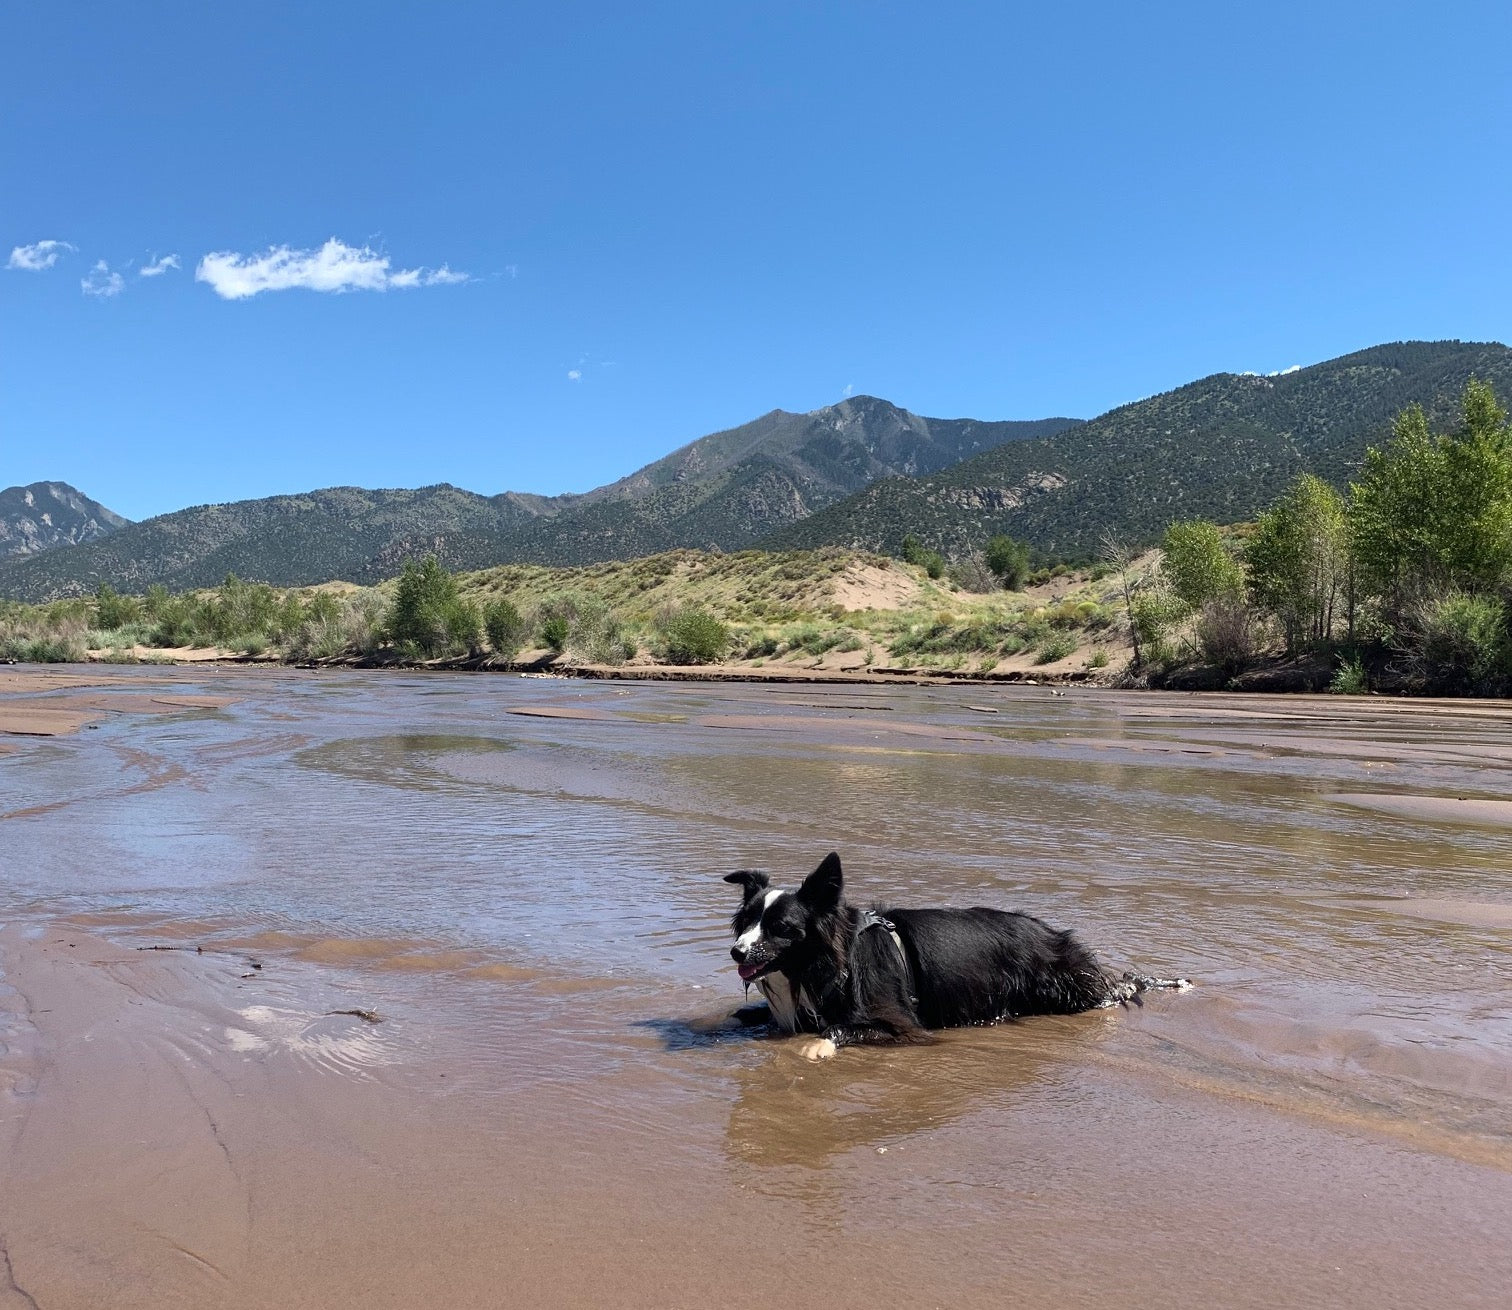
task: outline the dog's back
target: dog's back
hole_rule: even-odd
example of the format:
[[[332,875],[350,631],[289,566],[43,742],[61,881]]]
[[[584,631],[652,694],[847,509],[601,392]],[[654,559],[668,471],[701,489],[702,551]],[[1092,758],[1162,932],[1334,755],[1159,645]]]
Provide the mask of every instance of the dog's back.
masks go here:
[[[987,1023],[1024,1015],[1077,1013],[1107,1003],[1110,980],[1092,953],[1068,931],[1057,930],[1028,914],[978,907],[967,909],[890,909],[882,912],[895,925],[912,971],[918,1016],[925,1027],[938,1028]]]

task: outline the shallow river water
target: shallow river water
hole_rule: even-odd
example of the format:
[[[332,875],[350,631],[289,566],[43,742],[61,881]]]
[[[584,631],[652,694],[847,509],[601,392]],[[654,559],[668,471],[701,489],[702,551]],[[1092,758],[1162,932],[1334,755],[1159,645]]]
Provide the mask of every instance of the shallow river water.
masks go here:
[[[39,1304],[740,1304],[1507,1305],[1512,1253],[1512,712],[1495,706],[988,688],[574,682],[501,676],[211,671],[172,674],[173,690],[230,697],[222,709],[133,715],[130,700],[162,691],[161,671],[127,670],[104,722],[0,757],[0,942],[14,1001],[1,1019],[13,1127],[0,1220],[15,1294]],[[790,886],[833,848],[854,902],[1019,907],[1079,933],[1113,967],[1192,977],[1195,990],[1126,1010],[959,1032],[926,1050],[846,1050],[823,1066],[797,1060],[790,1045],[718,1026],[743,997],[729,960],[730,868],[762,867]],[[204,1160],[184,1127],[141,1127],[182,1088],[211,1123]],[[52,1007],[71,960],[84,983]],[[24,966],[26,944],[55,952]]]

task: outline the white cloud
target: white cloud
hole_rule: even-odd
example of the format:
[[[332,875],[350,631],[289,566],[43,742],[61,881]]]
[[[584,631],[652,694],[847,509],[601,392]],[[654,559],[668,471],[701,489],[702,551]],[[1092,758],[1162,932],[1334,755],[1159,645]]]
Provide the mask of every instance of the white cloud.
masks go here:
[[[106,261],[98,260],[86,278],[80,280],[81,290],[85,294],[101,298],[111,298],[121,293],[125,285],[124,280],[119,273],[111,271]]]
[[[1271,377],[1286,376],[1300,371],[1302,366],[1297,363],[1284,369],[1275,371],[1267,375]]]
[[[39,272],[52,268],[63,252],[72,252],[77,248],[66,242],[48,239],[30,245],[13,247],[6,268],[13,270]]]
[[[847,384],[842,393],[843,398],[848,398],[852,396],[854,392],[854,384]]]
[[[151,278],[159,276],[170,270],[177,270],[182,268],[178,254],[171,254],[160,259],[154,259],[138,270],[139,276]]]
[[[275,247],[260,255],[243,256],[234,252],[213,252],[202,257],[195,271],[195,280],[207,283],[220,297],[231,300],[249,298],[263,292],[300,288],[324,292],[401,289],[468,281],[468,274],[451,271],[446,265],[434,270],[421,268],[391,271],[389,258],[366,246],[353,248],[333,237],[318,250],[294,250],[287,246]]]
[[[574,381],[580,381],[582,377],[582,370],[575,368],[567,371],[567,379]]]

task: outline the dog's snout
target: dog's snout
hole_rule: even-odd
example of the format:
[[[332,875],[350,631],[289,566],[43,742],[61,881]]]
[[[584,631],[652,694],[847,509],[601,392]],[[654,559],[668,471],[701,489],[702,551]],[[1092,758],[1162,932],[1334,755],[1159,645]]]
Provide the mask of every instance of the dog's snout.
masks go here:
[[[737,964],[745,961],[747,952],[741,946],[737,945],[732,947],[730,953],[733,959]]]

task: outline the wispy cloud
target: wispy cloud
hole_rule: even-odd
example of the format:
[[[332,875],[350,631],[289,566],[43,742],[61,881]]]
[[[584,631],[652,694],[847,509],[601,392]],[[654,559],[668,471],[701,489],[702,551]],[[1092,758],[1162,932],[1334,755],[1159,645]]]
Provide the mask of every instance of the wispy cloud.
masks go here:
[[[324,292],[401,289],[469,281],[468,275],[448,268],[391,270],[390,259],[367,246],[351,247],[333,237],[317,250],[297,250],[282,245],[258,255],[244,256],[234,252],[216,252],[203,256],[195,270],[195,280],[207,283],[220,297],[230,300],[244,299],[269,291],[303,289]]]
[[[121,293],[125,285],[123,277],[117,272],[112,271],[105,260],[98,260],[87,277],[81,280],[81,289],[84,294],[101,298],[112,298]]]
[[[850,398],[854,393],[854,384],[847,384],[842,393],[843,398]]]
[[[581,369],[575,368],[567,371],[567,379],[574,381],[580,381],[582,377],[582,373]]]
[[[159,259],[155,259],[141,267],[138,271],[138,276],[150,278],[160,276],[170,270],[178,270],[182,267],[178,254],[170,254]]]
[[[64,241],[48,239],[30,245],[13,247],[6,268],[12,270],[39,272],[52,268],[63,253],[75,251],[76,247]]]

